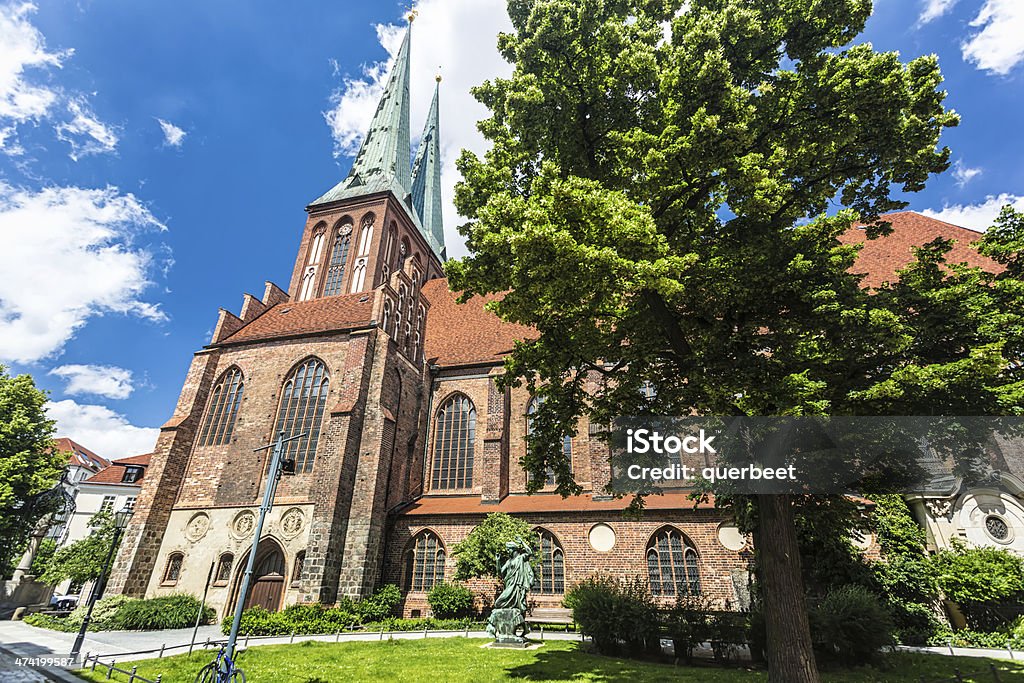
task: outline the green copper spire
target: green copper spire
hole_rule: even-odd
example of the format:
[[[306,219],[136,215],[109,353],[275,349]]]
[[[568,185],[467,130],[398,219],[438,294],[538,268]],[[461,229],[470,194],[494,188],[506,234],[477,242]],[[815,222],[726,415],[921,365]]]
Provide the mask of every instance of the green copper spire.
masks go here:
[[[312,203],[311,206],[391,190],[402,204],[408,202],[411,189],[410,165],[411,149],[409,116],[410,46],[411,25],[401,45],[374,116],[347,178]]]
[[[439,85],[441,79],[438,75],[432,102],[413,166],[412,187],[412,200],[414,209],[420,220],[422,232],[435,252],[444,261],[446,257],[443,227],[441,196],[441,165],[439,135]]]

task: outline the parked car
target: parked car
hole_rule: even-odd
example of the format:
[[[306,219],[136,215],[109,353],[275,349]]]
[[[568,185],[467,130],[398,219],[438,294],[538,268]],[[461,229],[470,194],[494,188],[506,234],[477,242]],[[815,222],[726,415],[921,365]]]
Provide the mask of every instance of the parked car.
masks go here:
[[[73,610],[78,604],[79,600],[79,596],[75,595],[60,595],[56,594],[51,597],[50,606],[58,610]]]

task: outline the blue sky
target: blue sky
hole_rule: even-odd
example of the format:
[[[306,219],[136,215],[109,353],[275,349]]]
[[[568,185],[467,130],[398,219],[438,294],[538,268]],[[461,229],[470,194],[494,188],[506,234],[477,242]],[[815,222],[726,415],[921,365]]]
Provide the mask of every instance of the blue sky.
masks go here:
[[[305,216],[302,208],[343,176],[374,107],[390,53],[397,48],[403,10],[398,3],[335,2],[253,3],[238,0],[116,3],[54,0],[35,4],[0,2],[0,363],[33,375],[51,394],[50,410],[62,433],[108,457],[123,457],[151,449],[159,426],[170,416],[192,353],[208,342],[220,306],[238,312],[243,291],[261,295],[265,279],[287,286]],[[1024,207],[1024,144],[1019,133],[1024,103],[1024,4],[1016,0],[879,0],[864,39],[909,58],[931,52],[939,54],[951,105],[964,119],[943,141],[953,149],[954,168],[911,199],[912,208],[981,230],[1004,202]],[[457,177],[452,163],[460,148],[484,148],[472,124],[485,113],[468,95],[469,86],[509,70],[494,50],[494,35],[508,24],[501,0],[422,0],[413,35],[413,134],[421,128],[436,72],[443,74],[441,118],[446,198]],[[457,218],[448,200],[445,215],[449,254],[465,254],[456,232]]]

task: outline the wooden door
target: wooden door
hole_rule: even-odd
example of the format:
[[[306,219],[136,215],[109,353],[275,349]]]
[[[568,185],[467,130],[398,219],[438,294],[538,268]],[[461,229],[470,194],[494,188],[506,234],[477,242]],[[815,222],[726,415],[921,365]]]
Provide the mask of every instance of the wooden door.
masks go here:
[[[272,612],[279,610],[284,586],[284,577],[280,574],[274,573],[257,578],[253,585],[245,605],[246,609],[253,606],[260,606]]]

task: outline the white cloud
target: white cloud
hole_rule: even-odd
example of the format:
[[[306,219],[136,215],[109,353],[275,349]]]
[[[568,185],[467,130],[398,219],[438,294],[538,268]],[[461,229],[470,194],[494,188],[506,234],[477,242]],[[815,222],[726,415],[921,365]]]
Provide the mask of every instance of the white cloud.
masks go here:
[[[179,147],[181,146],[187,134],[184,130],[173,124],[157,117],[157,121],[164,135],[164,143],[166,146]]]
[[[134,388],[132,381],[132,371],[114,366],[69,364],[52,369],[49,374],[63,378],[68,382],[64,392],[69,395],[89,394],[114,399],[125,399],[130,396]]]
[[[461,149],[469,149],[481,155],[487,148],[486,142],[476,128],[476,122],[488,116],[487,110],[471,96],[468,89],[488,79],[510,76],[512,68],[497,52],[497,33],[512,31],[504,0],[422,0],[416,4],[418,15],[413,26],[411,49],[411,122],[413,136],[419,136],[427,113],[437,73],[442,75],[440,107],[442,158],[442,192],[445,229],[449,256],[459,256],[467,253],[456,228],[461,222],[453,205],[454,187],[459,176],[454,164]],[[332,109],[325,114],[336,144],[336,152],[345,155],[354,154],[374,112],[386,78],[389,61],[368,65],[358,78],[345,78],[342,88],[332,97]],[[397,52],[406,26],[402,23],[377,27],[378,39],[390,56]]]
[[[58,92],[48,86],[30,82],[29,74],[52,67],[61,67],[63,59],[71,54],[71,50],[60,52],[50,52],[46,50],[44,37],[28,20],[28,16],[37,9],[34,5],[28,2],[0,4],[0,44],[3,48],[0,52],[0,123],[5,121],[19,123],[44,117],[58,98]],[[7,134],[0,142],[0,150],[8,136]]]
[[[939,211],[927,209],[921,213],[963,227],[969,228],[977,231],[984,231],[991,227],[1003,207],[1009,204],[1019,211],[1024,211],[1024,196],[1013,195],[1008,193],[1004,193],[997,196],[989,196],[980,203],[964,205],[946,205]]]
[[[49,418],[57,421],[57,434],[74,440],[83,444],[105,458],[116,459],[151,452],[159,435],[159,428],[140,427],[133,425],[122,415],[100,405],[79,404],[71,399],[54,402],[48,402],[45,407]]]
[[[971,23],[972,27],[981,29],[969,38],[962,46],[962,54],[964,59],[975,64],[978,69],[999,75],[1006,75],[1019,63],[1024,59],[1024,3],[1020,0],[986,0],[978,15]]]
[[[149,285],[148,274],[155,259],[155,248],[135,244],[143,232],[165,228],[133,194],[121,194],[117,188],[85,189],[74,187],[51,187],[36,192],[15,188],[0,182],[0,291],[0,360],[28,363],[58,354],[69,339],[93,316],[109,313],[132,314],[155,322],[166,319],[158,305],[144,300],[142,295]]]
[[[72,149],[69,155],[71,159],[77,161],[82,157],[92,154],[109,153],[114,151],[118,142],[118,138],[115,132],[108,126],[97,119],[84,99],[79,97],[69,101],[67,105],[68,113],[72,116],[71,120],[58,123],[55,128],[58,139],[69,143]]]
[[[969,167],[963,165],[962,160],[958,160],[954,163],[953,170],[953,176],[956,182],[959,187],[964,187],[973,179],[982,173],[982,169]]]
[[[923,25],[943,16],[951,10],[958,0],[924,0],[922,10],[918,22]]]

